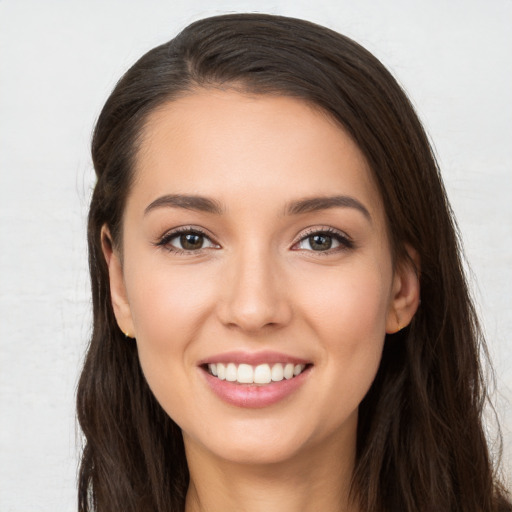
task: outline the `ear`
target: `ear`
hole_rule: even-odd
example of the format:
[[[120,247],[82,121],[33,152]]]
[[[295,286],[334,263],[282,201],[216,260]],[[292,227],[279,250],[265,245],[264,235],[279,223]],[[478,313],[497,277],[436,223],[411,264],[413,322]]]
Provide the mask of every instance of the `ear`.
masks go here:
[[[115,249],[108,227],[104,225],[101,231],[101,239],[102,251],[108,267],[111,298],[112,304],[117,323],[122,332],[129,337],[135,337],[134,328],[130,306],[128,300],[124,281],[123,270],[119,254]]]
[[[386,333],[390,334],[398,332],[409,324],[417,310],[420,302],[420,261],[418,252],[406,244],[406,249],[408,257],[398,265],[394,275],[393,284],[392,296],[386,323]]]

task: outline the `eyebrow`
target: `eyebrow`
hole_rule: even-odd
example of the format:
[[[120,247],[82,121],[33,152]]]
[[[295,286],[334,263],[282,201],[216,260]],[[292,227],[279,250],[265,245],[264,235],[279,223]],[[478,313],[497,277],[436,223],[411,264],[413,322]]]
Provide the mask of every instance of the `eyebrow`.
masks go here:
[[[302,199],[288,203],[285,208],[285,215],[296,215],[334,208],[352,208],[357,210],[365,216],[367,220],[371,222],[372,220],[371,216],[367,208],[359,201],[351,196],[337,195],[338,196],[315,197]]]
[[[292,216],[334,208],[352,208],[361,212],[371,223],[372,219],[367,208],[361,202],[350,196],[339,195],[335,196],[315,197],[301,199],[293,201],[287,204],[284,209],[284,215]],[[222,205],[217,201],[203,196],[175,194],[169,194],[160,197],[153,201],[145,208],[144,215],[157,208],[166,207],[178,208],[220,215],[225,211]]]
[[[202,196],[174,194],[171,194],[169,195],[165,195],[156,199],[145,208],[144,215],[157,208],[164,207],[171,207],[210,213],[219,215],[223,213],[223,209],[219,202]]]

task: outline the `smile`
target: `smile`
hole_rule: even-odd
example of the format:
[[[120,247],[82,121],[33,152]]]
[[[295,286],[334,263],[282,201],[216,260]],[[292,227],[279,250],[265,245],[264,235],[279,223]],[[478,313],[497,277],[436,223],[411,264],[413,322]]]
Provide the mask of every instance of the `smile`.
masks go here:
[[[230,405],[242,408],[264,408],[286,400],[300,391],[310,379],[314,365],[313,361],[289,354],[270,351],[247,352],[243,351],[232,351],[210,356],[198,362],[198,368],[208,388],[219,398]]]
[[[252,384],[263,385],[284,380],[289,380],[301,374],[307,366],[304,364],[282,363],[266,364],[261,364],[254,366],[247,364],[237,364],[233,362],[227,363],[211,363],[207,365],[208,371],[211,375],[221,380],[225,380],[229,382],[235,382],[241,384]]]

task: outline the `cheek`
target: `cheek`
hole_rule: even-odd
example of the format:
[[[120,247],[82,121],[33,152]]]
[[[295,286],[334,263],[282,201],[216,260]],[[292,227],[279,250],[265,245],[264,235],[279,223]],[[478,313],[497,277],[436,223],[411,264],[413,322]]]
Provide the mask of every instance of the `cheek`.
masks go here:
[[[176,406],[175,402],[180,400],[179,391],[183,386],[176,385],[188,378],[185,370],[195,363],[192,358],[194,342],[199,328],[204,322],[204,318],[209,316],[214,295],[215,283],[198,272],[184,267],[175,266],[171,268],[164,263],[140,264],[134,266],[145,271],[131,274],[131,278],[127,284],[128,293],[137,341],[137,347],[142,368],[149,385],[165,409],[169,411]]]
[[[305,283],[309,292],[304,295],[303,310],[309,329],[315,333],[324,356],[319,359],[326,376],[324,389],[326,400],[332,401],[334,410],[339,406],[339,397],[343,395],[344,405],[339,414],[346,414],[357,408],[374,379],[380,363],[385,335],[386,320],[389,303],[391,276],[382,275],[377,266],[360,268],[354,268],[349,271],[338,270],[323,281],[319,275],[313,282]]]
[[[376,334],[380,339],[385,333],[386,320],[390,299],[391,276],[383,275],[377,266],[359,265],[345,268],[333,268],[332,272],[314,275],[301,283],[301,293],[304,316],[321,331],[326,339],[337,340],[340,347],[352,340],[358,344],[365,341],[368,336],[373,339]]]
[[[194,366],[193,349],[198,330],[211,309],[214,284],[196,271],[175,266],[171,268],[165,264],[156,264],[142,265],[140,259],[135,268],[145,270],[136,274],[131,274],[131,279],[127,284],[136,335],[137,349],[142,370],[149,386],[157,400],[170,417],[182,427],[190,423],[194,424],[203,421],[196,409],[190,407],[190,397],[193,390],[193,384],[190,380],[190,368]]]
[[[137,337],[150,340],[157,350],[167,350],[169,345],[176,346],[186,342],[192,335],[201,318],[208,314],[211,306],[214,302],[215,283],[211,275],[207,278],[202,273],[190,268],[176,266],[172,267],[162,264],[155,264],[144,272],[135,276],[129,284],[129,291],[133,289],[133,294],[129,294],[130,304]]]

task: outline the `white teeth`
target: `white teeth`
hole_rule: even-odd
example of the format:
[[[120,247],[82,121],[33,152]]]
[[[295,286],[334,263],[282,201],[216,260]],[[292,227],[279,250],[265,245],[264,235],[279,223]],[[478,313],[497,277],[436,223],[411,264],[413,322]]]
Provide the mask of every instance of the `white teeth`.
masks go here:
[[[225,368],[224,364],[220,363],[218,363],[217,366],[217,371],[218,375],[217,375],[220,380],[225,380]]]
[[[269,364],[262,364],[255,367],[254,373],[254,383],[259,384],[266,384],[271,382],[271,372]]]
[[[271,372],[271,380],[276,382],[278,381],[282,381],[284,377],[284,372],[283,365],[279,363],[273,365]]]
[[[294,366],[294,373],[293,371],[294,376],[296,376],[300,374],[303,370],[304,369],[304,365],[301,365],[299,364]]]
[[[251,366],[247,364],[241,364],[238,366],[237,377],[237,381],[240,383],[253,383],[254,381],[254,372],[252,366]]]
[[[221,363],[207,365],[210,373],[220,379],[243,384],[267,384],[271,382],[278,382],[284,379],[288,380],[300,374],[305,369],[306,365],[289,363],[284,364],[280,363],[273,364],[272,367],[268,364],[261,364],[255,367],[248,364]]]
[[[237,368],[235,364],[233,363],[229,363],[226,368],[226,374],[225,372],[226,380],[232,382],[233,382],[237,380]]]

